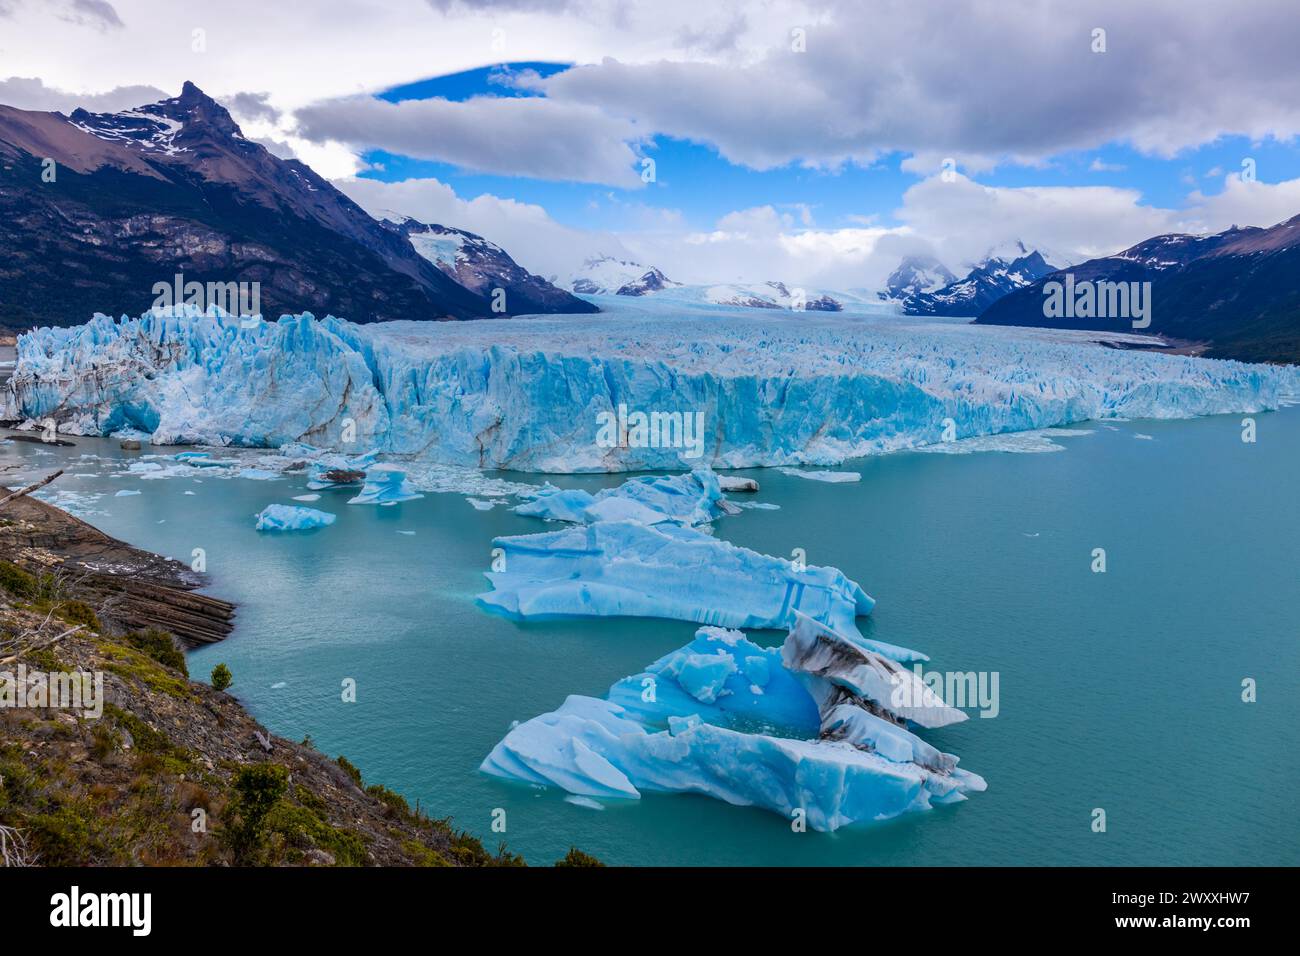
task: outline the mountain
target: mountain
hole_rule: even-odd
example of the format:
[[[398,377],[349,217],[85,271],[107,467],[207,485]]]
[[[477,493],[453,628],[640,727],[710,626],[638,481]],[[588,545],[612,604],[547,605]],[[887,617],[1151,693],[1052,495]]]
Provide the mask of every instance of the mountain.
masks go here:
[[[609,295],[640,296],[680,285],[666,277],[660,270],[609,256],[597,256],[586,259],[579,270],[572,274],[566,282],[574,293],[589,295]]]
[[[885,290],[880,293],[880,298],[902,300],[919,293],[933,292],[957,280],[956,276],[934,256],[912,255],[903,258],[899,265],[886,281]]]
[[[333,313],[362,323],[395,319],[471,318],[493,316],[489,299],[464,286],[419,254],[402,232],[376,220],[303,163],[279,158],[245,137],[225,109],[188,81],[180,96],[119,113],[33,112],[0,105],[0,241],[7,253],[0,265],[0,324],[15,329],[37,324],[77,324],[97,312],[138,314],[155,303],[154,283],[171,283],[178,272],[189,282],[259,282],[261,312],[271,317],[283,312]],[[52,168],[53,182],[41,175]]]
[[[503,289],[505,305],[511,314],[547,313],[551,312],[582,313],[599,312],[597,307],[555,286],[521,267],[499,246],[473,233],[441,225],[421,223],[411,217],[391,225],[405,236],[418,253],[463,287],[490,300],[495,289]]]
[[[933,291],[911,293],[901,300],[902,311],[908,315],[976,316],[1007,294],[1028,285],[1037,279],[1054,271],[1065,263],[1054,257],[1056,263],[1050,262],[1040,251],[1030,250],[1018,239],[1006,247],[993,250],[962,279],[953,281]]]
[[[762,284],[727,284],[707,287],[704,292],[704,300],[713,304],[766,309],[794,309],[800,296],[803,301],[803,311],[823,311],[840,312],[844,306],[836,299],[828,295],[813,295],[798,289],[792,291],[781,281],[770,281]],[[802,293],[798,298],[795,293]]]
[[[1130,317],[1045,317],[1045,282],[1070,277],[1075,288],[1082,282],[1150,282],[1150,325],[1138,331],[1201,344],[1205,355],[1251,361],[1300,362],[1300,215],[1268,228],[1232,228],[1220,233],[1203,236],[1176,234],[1153,237],[1110,257],[1089,260],[1053,277],[1044,277],[996,302],[976,319],[981,324],[1060,327],[1077,329],[1135,331]]]

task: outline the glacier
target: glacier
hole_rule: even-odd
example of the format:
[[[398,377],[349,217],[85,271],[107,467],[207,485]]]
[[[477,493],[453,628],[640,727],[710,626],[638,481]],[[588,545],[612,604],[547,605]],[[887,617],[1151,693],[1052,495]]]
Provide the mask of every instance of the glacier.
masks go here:
[[[180,310],[115,320],[101,315],[76,328],[38,328],[19,337],[15,371],[4,391],[4,419],[33,425],[52,417],[62,433],[100,436],[135,428],[157,443],[274,447],[298,441],[345,454],[368,449],[415,464],[555,473],[673,470],[704,463],[716,467],[835,465],[846,459],[940,442],[1121,416],[1165,418],[1276,409],[1280,394],[1297,392],[1297,369],[1098,347],[1098,334],[807,314],[769,316],[762,310],[695,312],[645,296],[597,316],[540,317],[481,323],[396,322],[365,326],[303,314],[243,327],[237,319]],[[690,461],[671,443],[601,445],[599,421],[621,405],[650,413],[704,415],[704,460]]]
[[[499,552],[495,570],[484,573],[494,588],[476,599],[485,610],[518,620],[580,616],[635,616],[669,618],[723,627],[786,628],[792,624],[797,610],[876,651],[903,662],[926,659],[915,651],[867,639],[856,628],[855,617],[869,614],[876,602],[857,584],[835,568],[807,566],[739,547],[698,530],[670,523],[650,525],[630,520],[596,522],[544,533],[494,538],[492,544]]]
[[[800,812],[810,828],[823,832],[963,800],[988,786],[981,777],[957,767],[958,759],[923,742],[875,702],[843,695],[827,678],[798,670],[798,653],[787,663],[778,649],[759,647],[737,630],[703,626],[691,643],[613,685],[606,700],[571,694],[557,710],[515,725],[479,766],[482,772],[523,784],[558,787],[573,797],[603,799],[638,799],[643,791],[699,793],[737,805],[753,805],[796,820]]]

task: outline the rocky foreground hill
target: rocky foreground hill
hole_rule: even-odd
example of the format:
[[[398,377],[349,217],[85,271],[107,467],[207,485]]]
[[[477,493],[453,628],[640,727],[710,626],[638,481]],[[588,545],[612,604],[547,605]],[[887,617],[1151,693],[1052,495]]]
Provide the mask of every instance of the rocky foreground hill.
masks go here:
[[[191,679],[172,625],[193,617],[188,569],[119,542],[42,502],[22,497],[0,508],[0,865],[94,866],[165,865],[516,866],[525,862],[503,846],[489,850],[478,839],[379,784],[367,784],[352,763],[320,753],[309,741],[295,742],[275,736],[251,717],[231,694]],[[33,694],[43,675],[70,672],[102,673],[102,714],[46,705]],[[145,582],[148,594],[109,587],[111,580]],[[597,865],[574,849],[560,865]],[[214,598],[208,620],[229,620]],[[16,687],[19,680],[28,681],[22,700]]]

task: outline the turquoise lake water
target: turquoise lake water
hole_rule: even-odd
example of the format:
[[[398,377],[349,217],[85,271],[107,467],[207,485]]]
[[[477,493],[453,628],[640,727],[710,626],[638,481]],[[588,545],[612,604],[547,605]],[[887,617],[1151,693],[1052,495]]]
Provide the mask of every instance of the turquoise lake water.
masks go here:
[[[988,780],[989,790],[959,805],[831,834],[795,833],[782,817],[694,796],[654,795],[597,810],[481,775],[475,768],[512,723],[555,708],[571,692],[601,697],[613,682],[689,641],[696,626],[676,621],[607,620],[518,625],[476,609],[493,537],[548,529],[503,507],[477,512],[460,495],[438,494],[390,508],[346,506],[347,492],[326,492],[314,506],[338,514],[336,525],[315,533],[273,536],[253,531],[254,513],[307,491],[301,476],[278,481],[71,477],[96,470],[83,461],[58,482],[79,492],[107,492],[88,520],[131,543],[185,560],[204,547],[214,593],[240,603],[237,630],[226,642],[190,654],[193,675],[226,661],[236,677],[232,691],[273,731],[349,757],[371,782],[384,783],[494,845],[502,838],[534,864],[552,862],[574,844],[612,864],[980,865],[985,864],[1299,864],[1300,840],[1293,803],[1300,778],[1300,494],[1300,407],[1258,416],[1258,442],[1243,444],[1239,417],[1097,425],[1053,454],[903,454],[847,463],[861,483],[827,484],[758,469],[759,499],[781,507],[719,520],[718,537],[782,557],[803,547],[810,563],[837,566],[879,601],[864,634],[927,652],[935,669],[999,673],[1000,714],[923,735]],[[41,454],[41,464],[87,454],[131,458],[112,441],[77,438],[77,449],[5,445],[0,462]],[[628,476],[551,479],[562,486],[613,486]],[[1108,573],[1091,573],[1092,550],[1106,548]],[[1258,681],[1258,703],[1241,702],[1242,679]],[[341,681],[356,679],[358,703],[341,702]],[[507,833],[491,832],[493,808],[506,809]],[[1094,807],[1107,813],[1107,833],[1091,832]],[[758,643],[780,644],[783,633],[754,632]]]

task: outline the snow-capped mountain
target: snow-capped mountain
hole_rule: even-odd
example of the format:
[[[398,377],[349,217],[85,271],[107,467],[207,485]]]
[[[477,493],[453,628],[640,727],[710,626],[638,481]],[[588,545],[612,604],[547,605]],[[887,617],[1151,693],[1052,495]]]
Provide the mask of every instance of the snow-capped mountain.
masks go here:
[[[841,312],[844,306],[830,295],[810,293],[798,288],[792,290],[781,281],[771,281],[760,284],[725,284],[704,287],[703,299],[711,304],[753,308]]]
[[[519,266],[506,251],[491,241],[470,232],[436,224],[429,224],[407,217],[391,224],[407,237],[417,252],[465,288],[490,299],[496,289],[504,289],[506,307],[511,314],[554,312],[598,312],[598,308]]]
[[[1023,242],[1016,240],[1002,246],[994,248],[961,279],[953,281],[933,291],[911,293],[901,299],[902,312],[910,315],[977,316],[1003,296],[1026,286],[1066,265],[1064,258],[1050,252],[1051,262],[1041,251],[1028,249]]]
[[[911,255],[903,258],[899,265],[886,281],[885,289],[880,293],[880,298],[900,300],[919,293],[933,292],[955,281],[957,277],[935,257],[923,255]]]
[[[580,268],[569,277],[565,284],[575,293],[587,295],[613,295],[638,296],[681,285],[666,277],[659,269],[604,255],[587,258]]]
[[[96,311],[137,314],[154,304],[154,285],[182,273],[186,282],[260,283],[260,306],[265,316],[306,310],[364,321],[492,317],[491,302],[421,256],[400,231],[377,221],[302,162],[282,159],[245,137],[226,109],[187,81],[179,96],[118,113],[27,111],[0,105],[0,247],[6,251],[0,270],[0,326],[83,323]]]
[[[1070,267],[1054,278],[1075,288],[1098,283],[1150,283],[1146,332],[1201,344],[1208,356],[1243,360],[1300,363],[1300,215],[1267,228],[1235,227],[1213,235],[1168,234],[1150,238],[1112,256],[1094,259]],[[1079,315],[1072,310],[1070,318],[1046,318],[1044,310],[1044,277],[993,303],[976,321],[985,324],[1133,331],[1133,319],[1127,315]]]

